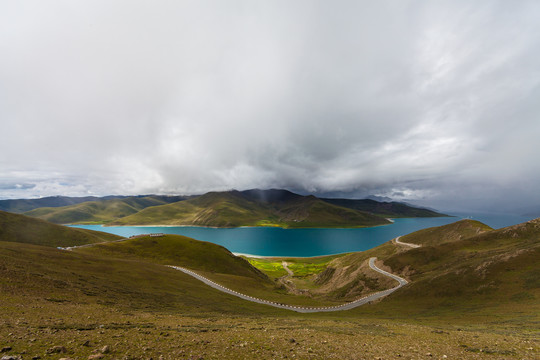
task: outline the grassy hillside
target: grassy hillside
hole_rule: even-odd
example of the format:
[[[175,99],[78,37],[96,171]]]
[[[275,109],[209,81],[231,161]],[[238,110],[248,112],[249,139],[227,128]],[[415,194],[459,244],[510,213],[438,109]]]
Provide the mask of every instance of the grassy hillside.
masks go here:
[[[373,226],[385,224],[389,224],[389,221],[380,217],[367,213],[328,204],[313,196],[308,196],[293,200],[274,210],[280,216],[280,221],[286,223],[288,227],[344,227],[367,226]]]
[[[502,229],[489,231],[485,225],[474,222],[457,222],[447,237],[442,236],[439,244],[424,232],[418,232],[407,237],[407,241],[428,244],[419,248],[396,252],[384,259],[384,264],[394,271],[408,277],[412,283],[381,303],[381,310],[399,309],[404,316],[421,315],[454,317],[461,320],[466,317],[475,316],[493,317],[493,321],[502,321],[514,324],[536,322],[540,313],[540,267],[538,261],[540,257],[540,218],[526,223]],[[456,238],[456,231],[471,235],[460,239]],[[440,228],[435,230],[442,233]]]
[[[101,244],[91,247],[75,249],[76,252],[96,255],[104,257],[127,259],[147,263],[182,266],[195,271],[227,287],[252,296],[281,302],[289,304],[301,304],[313,306],[342,304],[341,299],[325,299],[302,296],[289,292],[280,284],[273,281],[265,274],[253,266],[244,258],[235,256],[223,247],[209,242],[200,241],[179,235],[165,235],[161,237],[140,237],[120,242]]]
[[[409,247],[395,244],[390,241],[379,246],[366,251],[351,253],[337,258],[328,263],[327,268],[312,280],[325,291],[338,296],[340,295],[348,298],[363,290],[366,285],[366,279],[363,278],[368,274],[372,274],[366,266],[367,262],[371,257],[376,257],[379,259],[378,266],[384,268],[387,264],[387,259],[399,254],[407,254],[412,250]],[[457,238],[461,239],[489,230],[488,226],[476,221],[465,220],[438,227],[421,230],[401,237],[401,241],[419,244],[428,240],[433,240],[433,245],[442,244],[453,240]],[[373,277],[387,286],[390,285],[387,278],[375,276]],[[405,278],[409,278],[409,268],[398,270]],[[428,238],[425,234],[436,234],[437,236]],[[388,271],[394,271],[394,269],[387,268]],[[398,292],[392,296],[398,296]]]
[[[18,199],[0,200],[0,211],[5,211],[17,213],[24,213],[38,208],[51,207],[61,207],[79,204],[84,202],[97,201],[104,201],[114,199],[126,199],[131,198],[135,199],[142,198],[153,198],[162,200],[167,203],[184,200],[187,197],[179,196],[155,195],[125,196],[110,195],[111,196],[98,197],[94,196],[80,197],[56,196],[45,197],[36,199]]]
[[[281,196],[277,199],[261,199],[245,193],[234,191],[218,193],[213,192],[191,199],[171,204],[145,209],[135,214],[119,219],[112,223],[116,225],[141,225],[148,224],[171,225],[190,225],[224,227],[251,226],[313,227],[354,227],[379,225],[390,223],[385,219],[369,214],[328,204],[312,196],[302,196],[290,193],[286,196]]]
[[[442,226],[429,228],[420,230],[404,236],[400,236],[400,241],[424,246],[435,245],[440,245],[444,243],[457,241],[477,235],[488,231],[492,231],[492,228],[478,221],[465,219],[454,223]]]
[[[87,304],[117,306],[126,311],[137,309],[171,310],[187,313],[198,311],[241,313],[254,310],[250,303],[222,294],[199,281],[179,271],[148,261],[139,261],[133,258],[123,259],[119,257],[102,256],[80,251],[65,251],[28,244],[0,242],[0,271],[2,275],[0,286],[3,295],[10,294],[26,297],[30,302],[36,299],[67,305]],[[264,307],[259,307],[259,311],[265,312]]]
[[[98,200],[99,198],[94,196],[82,197],[53,196],[52,196],[51,197],[47,197],[35,199],[18,199],[0,200],[0,210],[17,213],[23,213],[41,207],[56,207],[72,205],[84,202]]]
[[[380,304],[370,305],[368,315],[355,311],[320,314],[299,314],[245,301],[222,293],[181,272],[153,263],[65,251],[27,244],[0,242],[0,291],[3,299],[0,308],[0,336],[3,356],[20,356],[24,358],[68,358],[80,359],[95,358],[158,359],[232,359],[256,357],[262,359],[285,358],[322,358],[357,359],[359,354],[366,358],[450,358],[537,358],[538,351],[526,326],[515,329],[500,324],[487,327],[475,323],[455,325],[446,318],[432,324],[419,323],[412,318],[405,322],[389,318],[394,314],[381,313]]]
[[[285,259],[298,277],[316,275],[320,286],[339,281],[335,274],[342,270],[342,280],[357,270],[360,278],[364,260],[371,256],[379,256],[387,264],[413,282],[378,303],[343,312],[310,314],[299,314],[245,301],[220,292],[185,274],[161,265],[169,261],[200,268],[202,272],[228,278],[250,285],[249,279],[263,283],[265,279],[222,248],[180,237],[142,238],[68,251],[30,244],[0,241],[0,347],[4,355],[28,358],[96,358],[157,359],[318,358],[356,359],[360,358],[500,358],[533,359],[539,356],[537,341],[539,302],[538,248],[540,220],[500,230],[488,231],[458,240],[409,250],[390,242],[370,251],[331,258]],[[451,232],[471,231],[459,223]],[[14,232],[21,232],[27,224],[21,223]]]
[[[390,218],[413,217],[434,217],[449,216],[427,209],[419,208],[397,202],[381,202],[369,199],[337,199],[323,198],[322,200],[332,204],[356,210],[363,211]]]
[[[122,237],[107,233],[82,229],[78,229],[52,224],[42,220],[33,218],[27,216],[0,211],[0,241],[9,242],[15,242],[32,244],[55,247],[60,246],[71,246],[115,240],[120,239]]]
[[[231,227],[254,224],[266,215],[267,209],[253,202],[238,196],[232,193],[209,193],[193,199],[166,205],[145,209],[133,215],[116,220],[113,224],[118,225],[143,224],[178,225],[191,225],[225,227]]]
[[[268,281],[268,277],[253,267],[245,260],[232,254],[229,250],[219,245],[178,235],[165,235],[160,237],[143,236],[119,242],[99,244],[95,246],[76,250],[80,252],[117,257],[128,259],[133,259],[166,265],[179,265],[195,270],[252,277],[260,281]]]
[[[147,207],[162,205],[177,201],[184,198],[178,197],[154,196],[147,196],[145,197],[127,197],[103,200],[89,201],[73,205],[58,207],[43,207],[35,209],[25,213],[25,215],[35,217],[55,223],[59,224],[84,223],[106,223],[115,219],[133,214]]]

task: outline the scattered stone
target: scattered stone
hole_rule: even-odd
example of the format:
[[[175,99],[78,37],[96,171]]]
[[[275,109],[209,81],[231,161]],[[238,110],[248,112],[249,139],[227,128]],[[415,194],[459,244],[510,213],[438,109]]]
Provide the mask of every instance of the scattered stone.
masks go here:
[[[447,358],[447,355],[442,355],[442,358],[445,359]]]
[[[90,342],[91,341],[87,340],[81,345],[87,347],[91,346],[90,343]]]
[[[102,352],[100,353],[106,354],[110,352],[110,347],[107,345],[105,345],[100,351]]]
[[[289,341],[290,343],[294,343],[297,341],[293,338],[290,338]]]
[[[8,351],[12,350],[12,347],[10,346],[7,346],[3,347],[0,351],[0,353],[8,352]]]
[[[21,360],[23,359],[22,356],[7,355],[0,358],[0,360]]]
[[[32,360],[39,360],[42,358],[39,356],[36,356],[32,357]],[[61,358],[60,360],[62,360]]]
[[[66,353],[67,351],[65,347],[63,346],[54,346],[54,347],[47,349],[46,353],[48,354],[59,353]]]
[[[61,358],[58,360],[73,360],[75,359],[69,358]]]
[[[89,356],[88,355],[88,360],[99,359],[105,358],[103,354],[94,354]]]
[[[426,356],[432,357],[433,356],[432,353],[428,352],[427,354],[426,352]]]

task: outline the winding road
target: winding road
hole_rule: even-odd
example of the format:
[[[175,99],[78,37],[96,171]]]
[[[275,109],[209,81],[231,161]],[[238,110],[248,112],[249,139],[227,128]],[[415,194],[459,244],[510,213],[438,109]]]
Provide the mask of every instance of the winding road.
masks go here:
[[[395,243],[401,245],[407,246],[413,248],[417,248],[421,247],[421,245],[409,243],[399,241],[399,238],[402,236],[398,236],[398,237],[394,239]]]
[[[379,268],[375,265],[376,257],[373,257],[368,260],[370,268],[380,273],[397,281],[398,285],[392,288],[374,293],[351,302],[336,306],[322,307],[309,307],[289,305],[252,297],[227,288],[203,276],[198,274],[191,270],[182,267],[170,265],[165,265],[171,268],[181,271],[193,277],[218,290],[243,299],[249,301],[262,304],[303,313],[327,312],[348,310],[371,302],[386,296],[392,293],[407,284],[407,280],[383,270]],[[102,243],[92,243],[83,245],[67,247],[57,247],[61,250],[72,251],[73,249],[94,246]],[[288,267],[287,263],[283,260],[282,265],[291,277],[295,275]],[[399,237],[394,240],[398,244],[414,247],[420,247],[420,245],[399,242]],[[103,243],[117,242],[128,240],[128,238],[121,239]]]
[[[275,307],[294,311],[304,313],[327,312],[348,310],[368,303],[381,298],[390,294],[408,283],[407,280],[383,270],[377,267],[375,264],[376,257],[369,258],[369,265],[371,269],[391,278],[398,281],[398,285],[393,288],[377,292],[348,303],[336,306],[324,307],[310,307],[287,305],[246,295],[227,288],[211,280],[188,269],[177,266],[168,265],[169,267],[183,272],[195,278],[216,289],[234,296],[250,301]]]

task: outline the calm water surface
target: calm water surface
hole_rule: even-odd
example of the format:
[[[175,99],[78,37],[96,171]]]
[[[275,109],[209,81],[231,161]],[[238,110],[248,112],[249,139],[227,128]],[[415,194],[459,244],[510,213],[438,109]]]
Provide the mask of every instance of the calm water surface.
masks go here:
[[[126,237],[134,235],[150,233],[162,233],[182,235],[222,245],[232,252],[237,253],[266,256],[285,256],[306,257],[368,250],[401,235],[407,234],[425,228],[448,224],[459,220],[465,217],[481,221],[495,228],[516,224],[531,219],[518,216],[479,214],[472,215],[460,214],[455,217],[395,219],[395,223],[391,225],[356,229],[288,229],[259,227],[247,228],[220,229],[199,227],[157,227],[138,226],[106,227],[99,225],[73,225],[76,227],[107,232]]]

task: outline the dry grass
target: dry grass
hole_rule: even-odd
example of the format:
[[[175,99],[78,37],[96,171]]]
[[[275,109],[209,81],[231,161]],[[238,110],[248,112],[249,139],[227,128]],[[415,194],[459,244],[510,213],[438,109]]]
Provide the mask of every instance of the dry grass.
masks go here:
[[[486,330],[473,326],[459,328],[448,324],[435,326],[406,323],[392,320],[352,319],[315,319],[299,315],[285,316],[202,314],[194,316],[163,312],[129,311],[102,305],[77,305],[46,302],[34,300],[12,298],[13,302],[3,304],[0,310],[0,347],[10,347],[6,354],[23,356],[25,360],[39,355],[42,359],[57,359],[62,358],[85,359],[108,346],[111,352],[102,355],[104,359],[289,359],[441,359],[445,356],[450,359],[534,359],[540,356],[537,339],[531,333],[515,333],[502,328]],[[64,346],[67,352],[47,355],[47,351],[56,346]]]

